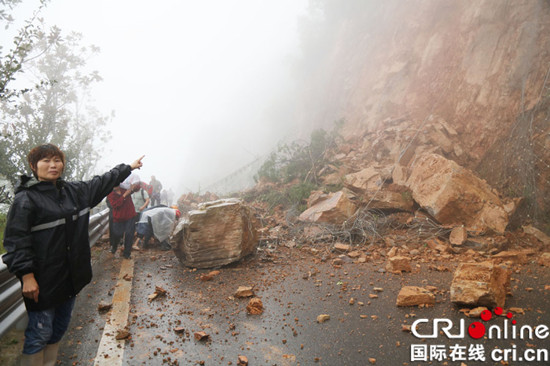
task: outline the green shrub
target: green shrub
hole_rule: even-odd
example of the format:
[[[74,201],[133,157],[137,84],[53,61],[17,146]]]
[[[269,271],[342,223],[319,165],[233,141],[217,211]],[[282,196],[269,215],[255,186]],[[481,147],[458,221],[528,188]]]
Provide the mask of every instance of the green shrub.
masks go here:
[[[297,141],[287,144],[280,144],[276,152],[271,153],[269,157],[260,168],[254,178],[256,182],[262,179],[275,183],[288,183],[297,179],[302,182],[308,182],[317,184],[317,174],[327,163],[325,155],[326,151],[335,145],[338,135],[336,131],[329,133],[322,129],[312,131],[309,143],[302,141]]]
[[[290,186],[281,191],[274,190],[260,196],[259,200],[269,204],[269,210],[271,210],[275,207],[281,205],[285,209],[295,207],[300,213],[307,207],[306,202],[307,198],[309,198],[311,191],[317,188],[313,183],[298,183]]]

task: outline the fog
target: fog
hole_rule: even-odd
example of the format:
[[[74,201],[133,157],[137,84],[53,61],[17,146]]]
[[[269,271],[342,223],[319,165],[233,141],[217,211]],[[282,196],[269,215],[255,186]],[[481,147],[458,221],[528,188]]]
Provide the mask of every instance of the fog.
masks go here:
[[[84,34],[83,43],[99,46],[100,54],[89,60],[89,69],[98,71],[104,80],[93,88],[93,104],[104,114],[114,113],[110,127],[112,138],[105,148],[97,167],[99,173],[121,162],[130,162],[143,154],[144,167],[137,173],[147,183],[154,174],[166,188],[171,187],[178,195],[187,191],[204,191],[208,186],[258,157],[266,155],[281,139],[294,135],[293,107],[289,92],[294,87],[289,71],[298,53],[298,20],[307,10],[307,0],[163,1],[52,0],[42,15],[48,26],[57,25],[65,33],[75,31]]]

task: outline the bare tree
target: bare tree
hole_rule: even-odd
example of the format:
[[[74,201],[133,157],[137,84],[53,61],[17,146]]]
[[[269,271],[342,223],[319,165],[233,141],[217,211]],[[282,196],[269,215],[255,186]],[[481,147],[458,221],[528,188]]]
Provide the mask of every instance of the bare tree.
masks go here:
[[[99,152],[95,147],[110,137],[105,128],[106,123],[110,117],[102,115],[91,103],[89,93],[91,85],[102,79],[96,71],[86,72],[86,60],[100,51],[96,46],[81,46],[82,35],[76,33],[72,33],[65,37],[59,37],[53,46],[47,36],[43,35],[35,44],[36,51],[40,53],[40,57],[25,64],[26,74],[33,78],[36,83],[32,89],[15,97],[13,102],[1,104],[3,134],[0,139],[0,167],[8,180],[14,185],[19,175],[28,171],[26,155],[31,148],[41,143],[52,143],[57,145],[67,154],[67,163],[64,174],[65,178],[75,180],[87,178],[92,171],[99,156]],[[54,29],[55,33],[60,34],[59,29]]]

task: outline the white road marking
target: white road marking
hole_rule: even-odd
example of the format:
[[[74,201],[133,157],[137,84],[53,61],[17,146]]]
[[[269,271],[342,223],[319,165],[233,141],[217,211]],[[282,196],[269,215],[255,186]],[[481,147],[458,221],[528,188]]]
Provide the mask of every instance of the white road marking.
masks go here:
[[[134,268],[134,261],[131,259],[123,259],[119,276],[112,302],[110,317],[106,322],[96,357],[95,358],[94,366],[105,366],[122,365],[125,345],[125,340],[115,340],[119,330],[125,330],[128,323],[129,308],[133,274]],[[131,279],[126,281],[125,277]]]

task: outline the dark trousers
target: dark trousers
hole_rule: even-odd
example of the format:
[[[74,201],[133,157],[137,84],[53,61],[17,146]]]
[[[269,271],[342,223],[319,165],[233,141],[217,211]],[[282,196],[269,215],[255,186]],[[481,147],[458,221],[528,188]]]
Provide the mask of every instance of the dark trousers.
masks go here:
[[[123,254],[125,258],[130,257],[134,236],[135,228],[135,223],[134,218],[121,222],[113,222],[113,235],[114,239],[112,243],[111,252],[115,253],[119,242],[124,236],[124,252]]]

